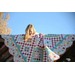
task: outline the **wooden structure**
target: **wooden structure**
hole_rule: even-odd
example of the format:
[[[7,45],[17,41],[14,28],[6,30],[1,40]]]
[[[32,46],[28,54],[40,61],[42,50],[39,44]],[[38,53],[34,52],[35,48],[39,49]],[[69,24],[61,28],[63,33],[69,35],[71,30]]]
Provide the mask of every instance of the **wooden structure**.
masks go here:
[[[0,62],[13,62],[13,57],[9,52],[9,48],[5,46],[7,45],[4,44],[4,40],[3,37],[2,39],[0,35]]]

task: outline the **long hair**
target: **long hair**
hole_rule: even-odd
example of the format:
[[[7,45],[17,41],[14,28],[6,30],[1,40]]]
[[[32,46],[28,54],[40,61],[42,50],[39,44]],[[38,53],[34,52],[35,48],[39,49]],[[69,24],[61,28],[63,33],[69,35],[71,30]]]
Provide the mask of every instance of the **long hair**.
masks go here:
[[[33,29],[33,32],[35,35],[36,31],[33,25],[31,24],[29,24],[25,30],[25,35],[24,39],[27,41],[30,37],[29,32],[30,29]]]

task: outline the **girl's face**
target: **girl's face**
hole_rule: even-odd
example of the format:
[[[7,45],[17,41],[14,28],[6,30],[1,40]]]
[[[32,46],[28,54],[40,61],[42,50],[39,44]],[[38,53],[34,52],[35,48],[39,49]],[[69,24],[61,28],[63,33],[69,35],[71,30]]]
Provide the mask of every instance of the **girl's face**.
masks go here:
[[[33,35],[34,31],[33,32],[33,28],[30,28],[29,31],[29,35]]]

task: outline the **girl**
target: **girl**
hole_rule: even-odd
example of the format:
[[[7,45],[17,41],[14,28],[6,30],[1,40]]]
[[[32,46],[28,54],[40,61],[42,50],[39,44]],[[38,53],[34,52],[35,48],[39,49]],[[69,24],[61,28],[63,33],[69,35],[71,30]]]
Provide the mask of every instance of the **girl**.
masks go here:
[[[37,46],[39,50],[47,51],[46,52],[48,57],[48,61],[55,61],[59,59],[60,57],[60,56],[56,54],[46,46],[44,45],[44,41],[43,37],[44,35],[42,34],[38,34],[35,29],[33,25],[31,24],[29,24],[26,29],[25,31],[26,33],[24,39],[26,41],[27,41],[32,38],[33,35],[35,38],[35,34],[39,36],[41,41],[40,40]],[[38,38],[37,36],[36,40]],[[41,42],[42,40],[42,44]],[[40,43],[41,43],[41,44],[40,45]],[[44,58],[44,55],[43,56]],[[34,55],[34,57],[35,57],[35,56]]]
[[[28,42],[28,38],[29,39],[36,34],[38,34],[35,29],[33,25],[31,24],[29,24],[26,29],[25,31],[26,33],[24,38],[26,42],[27,40]]]

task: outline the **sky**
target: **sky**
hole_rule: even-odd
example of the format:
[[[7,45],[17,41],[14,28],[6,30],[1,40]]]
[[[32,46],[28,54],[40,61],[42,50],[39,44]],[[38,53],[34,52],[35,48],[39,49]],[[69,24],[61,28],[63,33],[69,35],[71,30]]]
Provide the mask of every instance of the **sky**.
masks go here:
[[[10,18],[8,22],[8,26],[10,27],[12,31],[11,34],[25,34],[25,28],[26,28],[28,24],[33,24],[35,28],[38,33],[49,34],[75,34],[75,13],[73,12],[9,12]]]

